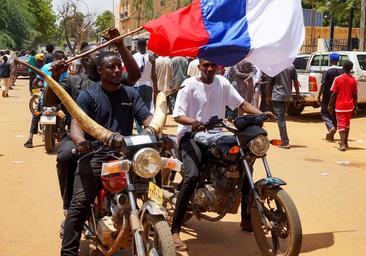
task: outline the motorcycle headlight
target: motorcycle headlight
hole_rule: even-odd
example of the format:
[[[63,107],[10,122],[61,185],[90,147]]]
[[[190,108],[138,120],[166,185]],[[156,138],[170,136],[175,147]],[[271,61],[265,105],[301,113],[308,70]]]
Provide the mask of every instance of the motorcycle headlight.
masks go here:
[[[151,178],[155,176],[161,169],[162,164],[162,160],[159,153],[154,149],[150,148],[143,148],[145,149],[140,149],[135,155],[133,161],[134,171],[140,176],[144,178]]]
[[[270,145],[269,141],[267,137],[263,135],[261,135],[257,137],[249,142],[249,148],[252,153],[257,156],[260,157],[264,156],[268,150]]]

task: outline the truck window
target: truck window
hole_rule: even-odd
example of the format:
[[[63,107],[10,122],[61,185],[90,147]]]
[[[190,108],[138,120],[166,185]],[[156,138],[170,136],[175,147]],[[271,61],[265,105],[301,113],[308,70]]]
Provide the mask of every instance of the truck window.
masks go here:
[[[361,69],[366,71],[366,55],[357,55],[357,59],[359,63],[359,65]]]
[[[312,60],[310,65],[313,66],[320,66],[320,60],[321,56],[319,55],[315,55],[317,56],[314,56]]]
[[[345,61],[349,60],[348,56],[346,55],[340,55],[340,61],[338,62],[338,66],[343,66],[345,62]]]
[[[328,67],[329,65],[329,55],[321,55],[322,59],[321,57],[321,66],[324,67]]]
[[[295,68],[296,69],[301,70],[305,70],[306,68],[307,63],[309,58],[309,56],[298,56],[300,57],[296,57],[296,58],[293,63],[293,64]]]

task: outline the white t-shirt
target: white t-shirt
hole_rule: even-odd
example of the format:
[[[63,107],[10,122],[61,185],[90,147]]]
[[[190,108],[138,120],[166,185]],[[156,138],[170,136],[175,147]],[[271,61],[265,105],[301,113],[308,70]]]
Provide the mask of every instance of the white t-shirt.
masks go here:
[[[216,75],[214,81],[210,84],[206,84],[201,81],[199,77],[192,77],[185,80],[181,86],[185,86],[178,93],[173,113],[173,118],[181,116],[186,116],[206,123],[211,117],[216,115],[220,118],[225,118],[225,106],[235,109],[245,101],[227,79],[220,75]],[[185,132],[186,132],[192,127],[189,125],[182,125],[178,124],[178,143]]]
[[[198,67],[199,63],[199,59],[198,58],[193,60],[189,63],[189,64],[187,72],[187,75],[191,77],[198,76],[200,75],[200,71]]]

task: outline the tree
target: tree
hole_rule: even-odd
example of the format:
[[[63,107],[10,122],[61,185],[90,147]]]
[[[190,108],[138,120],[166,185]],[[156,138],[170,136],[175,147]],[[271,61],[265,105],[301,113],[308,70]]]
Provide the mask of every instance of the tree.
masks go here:
[[[133,0],[132,5],[135,10],[136,10],[137,16],[137,27],[141,27],[140,26],[143,20],[148,19],[148,20],[154,18],[154,1],[152,0]]]
[[[361,5],[360,0],[303,0],[303,6],[309,8],[314,8],[324,13],[323,25],[328,26],[332,17],[336,25],[345,27],[349,25],[348,24],[350,13],[352,7],[354,8],[354,12],[353,27],[359,27],[360,23],[360,7]]]
[[[51,0],[29,0],[29,11],[34,15],[34,21],[31,39],[30,46],[34,47],[40,44],[46,44],[47,42],[51,42],[55,44],[59,43],[58,33],[56,23],[56,15],[53,13]]]
[[[113,26],[114,20],[114,16],[112,12],[108,10],[105,10],[101,15],[97,16],[96,23],[95,23],[99,32],[103,31]]]
[[[39,44],[43,43],[53,37],[56,33],[56,25],[55,27],[56,18],[52,11],[50,0],[2,0],[0,11],[0,48],[15,48],[20,49],[26,47],[34,47]]]
[[[88,41],[89,36],[92,31],[94,24],[92,15],[88,13],[86,14],[79,11],[78,0],[73,1],[71,0],[65,0],[61,5],[59,9],[59,15],[61,19],[60,24],[60,28],[63,33],[64,38],[67,46],[72,54],[75,55],[75,51],[78,46],[84,41]]]
[[[2,0],[0,11],[0,48],[23,48],[29,38],[32,29],[31,25],[34,21],[33,15],[29,12],[27,0]]]

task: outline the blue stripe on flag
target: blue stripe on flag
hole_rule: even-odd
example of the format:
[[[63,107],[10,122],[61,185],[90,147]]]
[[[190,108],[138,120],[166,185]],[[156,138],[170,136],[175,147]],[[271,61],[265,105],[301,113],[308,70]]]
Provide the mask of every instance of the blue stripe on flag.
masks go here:
[[[248,31],[248,24],[246,16],[246,0],[201,0],[201,5],[202,15],[205,27],[210,36],[209,42],[205,46],[201,46],[198,56],[200,58],[212,61],[218,64],[226,66],[232,66],[244,58],[248,53],[251,47],[249,34]]]

